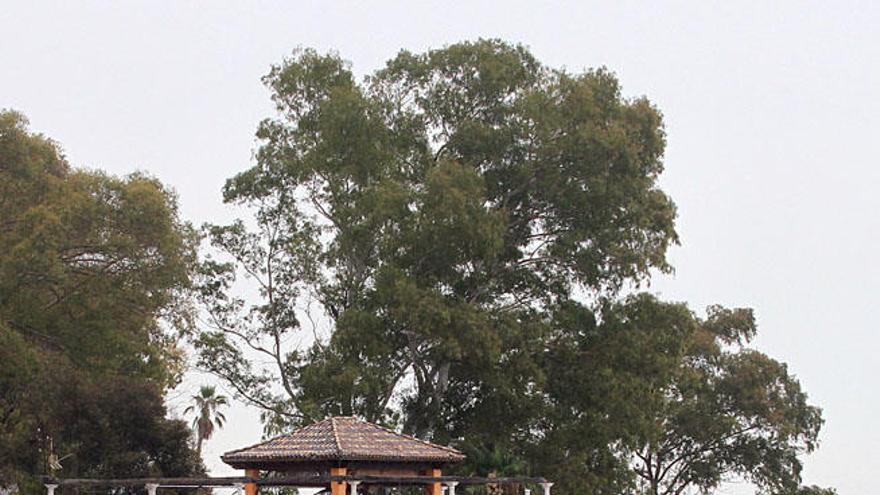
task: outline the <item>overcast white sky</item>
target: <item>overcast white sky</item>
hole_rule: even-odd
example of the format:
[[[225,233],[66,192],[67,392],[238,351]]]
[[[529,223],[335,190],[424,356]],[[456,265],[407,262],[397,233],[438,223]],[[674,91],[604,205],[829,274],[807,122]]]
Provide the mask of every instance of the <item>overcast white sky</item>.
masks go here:
[[[8,2],[0,6],[0,105],[28,114],[34,128],[62,142],[72,163],[122,174],[145,169],[177,189],[185,217],[197,223],[228,220],[233,213],[222,205],[219,192],[224,179],[249,166],[255,125],[272,110],[259,77],[297,45],[338,50],[360,74],[369,73],[402,48],[421,50],[476,37],[497,37],[526,44],[545,64],[574,70],[605,65],[617,72],[628,96],[647,95],[665,114],[669,142],[663,186],[679,205],[681,245],[671,252],[676,275],[657,279],[650,290],[700,309],[711,303],[755,307],[761,325],[757,347],[788,363],[827,418],[820,450],[806,460],[805,482],[838,487],[842,494],[873,492],[880,459],[880,442],[876,316],[880,293],[880,270],[875,260],[880,233],[880,170],[877,151],[880,132],[880,4],[873,2],[649,2],[509,2],[502,7],[488,2],[434,3],[412,2]],[[238,405],[229,412],[230,424],[207,445],[206,457],[214,475],[230,472],[217,458],[221,452],[259,440],[261,430],[256,412]]]

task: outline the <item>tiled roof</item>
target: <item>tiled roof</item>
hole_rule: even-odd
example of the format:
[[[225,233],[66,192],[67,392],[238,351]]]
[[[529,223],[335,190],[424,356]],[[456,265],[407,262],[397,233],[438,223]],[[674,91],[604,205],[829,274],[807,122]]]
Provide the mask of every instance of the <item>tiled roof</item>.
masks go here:
[[[274,438],[259,444],[225,453],[221,459],[228,464],[271,462],[299,462],[332,460],[337,461],[441,462],[449,463],[462,461],[465,456],[456,449],[438,445],[390,430],[354,417],[332,417],[297,430],[290,434]]]

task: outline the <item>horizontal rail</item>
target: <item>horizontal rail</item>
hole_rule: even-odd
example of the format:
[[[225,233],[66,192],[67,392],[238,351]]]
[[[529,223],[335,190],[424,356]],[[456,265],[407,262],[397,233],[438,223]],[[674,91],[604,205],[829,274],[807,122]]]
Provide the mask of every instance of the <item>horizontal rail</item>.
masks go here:
[[[356,481],[368,484],[409,485],[456,482],[462,485],[480,485],[538,484],[548,482],[544,477],[501,477],[497,478],[458,476],[375,476],[371,475],[357,476],[286,476],[259,478],[247,477],[207,477],[165,478],[129,478],[83,479],[76,478],[62,479],[48,477],[43,480],[45,484],[53,484],[63,487],[73,486],[88,487],[121,487],[142,486],[150,484],[179,487],[212,487],[235,486],[252,483],[261,486],[307,486],[324,485],[334,482]]]

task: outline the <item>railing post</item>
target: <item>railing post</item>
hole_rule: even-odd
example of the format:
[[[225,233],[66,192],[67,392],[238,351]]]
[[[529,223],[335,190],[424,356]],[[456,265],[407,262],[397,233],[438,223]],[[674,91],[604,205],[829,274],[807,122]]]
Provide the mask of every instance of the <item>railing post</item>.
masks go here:
[[[149,483],[145,485],[145,486],[149,495],[156,495],[159,485],[154,483]]]
[[[47,495],[54,495],[56,488],[60,485],[54,484],[45,484],[45,486],[47,490]]]
[[[456,486],[460,483],[457,481],[448,481],[444,483],[446,485],[447,489],[447,495],[455,495],[456,493]]]
[[[544,495],[551,495],[551,487],[552,487],[554,483],[550,482],[545,482],[540,484],[543,488],[543,491]]]
[[[362,482],[360,481],[348,481],[347,483],[350,487],[350,495],[357,495],[357,493],[358,485]]]

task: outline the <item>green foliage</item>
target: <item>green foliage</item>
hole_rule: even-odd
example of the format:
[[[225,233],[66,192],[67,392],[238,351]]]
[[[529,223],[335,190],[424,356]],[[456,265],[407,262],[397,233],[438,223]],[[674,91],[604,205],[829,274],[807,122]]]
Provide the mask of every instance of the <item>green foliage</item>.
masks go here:
[[[821,419],[782,364],[743,347],[756,332],[750,311],[711,307],[707,319],[697,318],[685,305],[664,303],[646,295],[617,297],[648,279],[652,270],[669,271],[665,250],[676,241],[674,203],[657,185],[665,144],[661,113],[645,98],[624,98],[616,77],[605,68],[574,74],[542,66],[526,49],[489,39],[416,54],[404,50],[360,84],[340,57],[300,49],[265,77],[278,113],[259,125],[256,165],[226,181],[223,199],[252,211],[253,221],[205,227],[213,252],[202,265],[201,299],[212,326],[196,335],[200,364],[226,380],[241,398],[261,408],[268,434],[335,414],[356,414],[438,442],[456,444],[476,455],[461,471],[535,471],[556,480],[562,493],[614,493],[634,489],[655,493],[680,493],[684,486],[710,490],[726,475],[744,474],[767,490],[791,489],[799,478],[798,454],[813,449]],[[239,296],[242,275],[260,288],[257,301]],[[683,460],[656,468],[669,454]]]
[[[157,323],[157,317],[178,317],[186,313],[179,311],[194,258],[194,234],[177,219],[175,197],[156,180],[137,173],[123,180],[102,173],[71,170],[52,142],[40,136],[27,134],[22,116],[4,112],[0,140],[0,229],[0,311],[7,325],[85,367],[141,375],[167,384],[175,381],[180,356]]]
[[[808,404],[798,382],[788,373],[785,365],[743,345],[757,332],[751,310],[710,307],[706,319],[698,319],[684,305],[664,303],[642,294],[604,308],[599,325],[583,325],[581,318],[567,319],[575,326],[554,343],[550,356],[548,387],[558,415],[552,419],[552,442],[538,446],[547,473],[566,466],[559,474],[573,491],[603,489],[604,480],[598,479],[599,486],[591,486],[586,480],[595,479],[597,464],[610,470],[631,466],[630,483],[646,494],[677,494],[691,486],[707,492],[731,475],[747,478],[767,493],[788,492],[797,489],[801,466],[798,455],[813,451],[822,422],[820,410]],[[597,445],[610,447],[608,452],[594,452],[589,457],[604,459],[613,453],[615,463],[567,465],[566,453],[595,451]]]
[[[62,461],[63,469],[55,475],[72,477],[115,477],[186,476],[203,470],[199,457],[189,446],[190,430],[183,421],[166,419],[162,390],[154,384],[124,376],[89,376],[69,365],[58,363],[56,358],[45,362],[45,370],[36,385],[43,391],[33,409],[39,423],[41,432],[51,436],[55,453],[60,457],[71,456]],[[45,460],[34,457],[35,464],[40,467],[45,466]]]
[[[0,111],[0,392],[0,470],[6,478],[27,481],[27,477],[47,473],[48,454],[72,454],[64,463],[63,474],[182,473],[198,469],[186,444],[186,426],[164,419],[163,392],[181,376],[183,356],[167,326],[182,328],[189,320],[187,292],[195,259],[195,236],[193,230],[178,219],[175,196],[158,181],[138,173],[125,178],[70,168],[53,141],[28,131],[21,114]]]
[[[209,238],[224,260],[205,263],[204,301],[215,330],[200,335],[201,363],[230,382],[240,395],[266,410],[269,424],[279,428],[336,413],[357,413],[374,420],[394,421],[399,411],[389,404],[402,402],[405,429],[421,436],[447,437],[459,435],[445,426],[469,421],[476,413],[528,393],[534,367],[523,347],[546,331],[541,311],[583,290],[613,292],[625,283],[644,280],[651,268],[666,270],[665,249],[677,239],[673,229],[674,205],[655,185],[665,142],[660,115],[645,99],[623,99],[615,76],[604,70],[573,75],[543,67],[524,48],[495,41],[478,41],[420,54],[403,52],[360,85],[340,58],[303,49],[265,76],[279,115],[260,124],[256,166],[227,181],[223,198],[252,208],[257,222],[253,231],[241,224],[208,227]],[[332,336],[299,353],[277,344],[302,327],[296,304],[330,320]],[[245,273],[259,285],[264,300],[252,305],[231,295],[236,276]],[[253,369],[238,349],[241,345],[271,358],[272,369]],[[409,393],[395,396],[406,379],[415,381]]]

